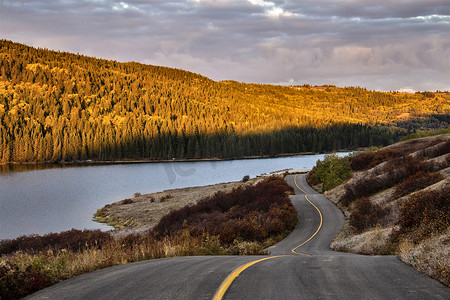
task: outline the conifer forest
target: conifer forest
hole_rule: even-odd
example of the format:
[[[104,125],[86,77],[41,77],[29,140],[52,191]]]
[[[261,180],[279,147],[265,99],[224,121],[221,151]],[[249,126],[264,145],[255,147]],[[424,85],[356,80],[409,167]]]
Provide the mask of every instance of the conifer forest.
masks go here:
[[[450,93],[442,91],[409,93],[371,91],[358,87],[312,86],[284,86],[240,83],[233,81],[214,81],[200,75],[183,70],[133,63],[123,63],[80,55],[34,48],[0,39],[0,163],[19,162],[49,162],[141,160],[157,160],[219,158],[237,158],[311,152],[325,152],[356,149],[360,147],[388,145],[403,135],[419,129],[448,127],[450,111]]]

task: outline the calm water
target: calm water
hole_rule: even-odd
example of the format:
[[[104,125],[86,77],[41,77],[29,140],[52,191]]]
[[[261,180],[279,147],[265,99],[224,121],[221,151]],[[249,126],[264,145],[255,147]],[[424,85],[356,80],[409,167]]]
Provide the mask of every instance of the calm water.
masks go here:
[[[33,169],[25,171],[19,167],[0,172],[0,239],[14,238],[25,234],[58,232],[74,228],[81,229],[106,229],[110,227],[92,221],[92,217],[96,210],[109,203],[126,198],[132,197],[135,192],[147,193],[182,187],[197,186],[240,180],[246,175],[254,176],[272,171],[291,168],[296,169],[308,169],[313,167],[318,159],[322,159],[324,155],[309,155],[292,157],[210,162],[180,162],[150,163],[73,167],[64,167],[45,169]]]

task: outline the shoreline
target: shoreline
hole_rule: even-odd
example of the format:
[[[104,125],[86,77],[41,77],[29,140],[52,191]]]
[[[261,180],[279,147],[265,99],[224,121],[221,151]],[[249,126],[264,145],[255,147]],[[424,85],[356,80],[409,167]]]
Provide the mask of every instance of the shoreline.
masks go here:
[[[258,159],[266,159],[287,157],[302,156],[325,154],[328,153],[304,152],[298,153],[288,153],[273,155],[250,156],[231,158],[203,158],[181,159],[152,160],[146,159],[132,159],[104,161],[96,160],[78,160],[74,161],[40,162],[16,162],[0,163],[0,167],[7,166],[21,166],[19,165],[34,166],[46,165],[49,166],[84,166],[103,165],[126,164],[156,163],[177,162],[198,162],[221,161],[243,160]],[[338,150],[340,151],[330,152],[331,153],[336,153],[351,152],[356,150]]]

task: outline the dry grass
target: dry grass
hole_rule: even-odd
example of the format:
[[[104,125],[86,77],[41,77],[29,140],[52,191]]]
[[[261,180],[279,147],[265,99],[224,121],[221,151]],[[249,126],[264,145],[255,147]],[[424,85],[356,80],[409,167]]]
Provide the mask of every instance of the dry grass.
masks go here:
[[[393,254],[393,250],[392,245],[390,238],[391,228],[385,228],[377,227],[369,231],[360,234],[345,236],[342,235],[337,237],[331,244],[331,248],[337,251],[347,252],[368,255],[372,255]]]
[[[251,242],[236,242],[229,247],[225,247],[220,243],[219,238],[206,235],[199,237],[192,237],[186,230],[176,235],[159,240],[149,237],[140,237],[133,239],[123,239],[106,243],[101,249],[88,248],[81,252],[75,252],[65,249],[44,251],[34,254],[20,251],[8,256],[1,256],[0,261],[0,299],[17,299],[53,284],[80,274],[115,265],[144,260],[167,257],[194,255],[208,255],[241,254],[249,255],[264,254],[264,250],[269,244],[278,241],[276,237],[263,243]]]
[[[416,245],[411,241],[407,239],[402,240],[399,244],[398,251],[398,255],[401,260],[411,265],[420,271],[434,278],[436,278],[448,286],[450,286],[450,228],[445,234],[432,237],[423,241],[417,245]]]

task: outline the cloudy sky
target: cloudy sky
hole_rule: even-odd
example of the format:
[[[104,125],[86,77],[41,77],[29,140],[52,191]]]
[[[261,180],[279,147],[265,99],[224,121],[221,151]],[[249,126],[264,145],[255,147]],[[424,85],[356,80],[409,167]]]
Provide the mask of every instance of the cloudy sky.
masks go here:
[[[332,84],[340,86],[361,86],[376,90],[450,90],[450,6],[448,0],[246,0],[127,0],[123,1],[107,0],[0,0],[0,38],[23,43],[32,46],[72,52],[121,61],[135,61],[149,64],[180,68],[202,74],[214,80],[235,80],[244,82],[286,84]]]

